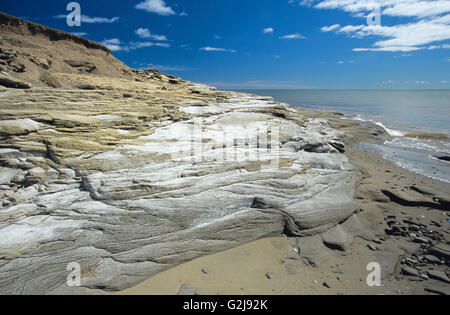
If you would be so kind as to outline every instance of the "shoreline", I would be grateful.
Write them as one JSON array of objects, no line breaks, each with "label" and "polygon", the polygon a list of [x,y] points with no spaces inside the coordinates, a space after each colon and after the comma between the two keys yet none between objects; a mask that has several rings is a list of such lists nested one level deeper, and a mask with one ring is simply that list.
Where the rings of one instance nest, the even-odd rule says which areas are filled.
[{"label": "shoreline", "polygon": [[[427,180],[394,167],[375,155],[350,148],[363,140],[381,141],[389,136],[381,126],[340,119],[343,115],[302,110],[267,97],[224,91],[149,69],[144,71],[130,68],[118,60],[104,46],[86,45],[86,41],[61,32],[66,40],[54,45],[51,36],[55,31],[42,26],[31,25],[18,18],[6,17],[12,23],[0,25],[5,63],[1,66],[0,87],[0,205],[0,294],[107,294],[130,288],[126,292],[182,294],[292,294],[307,293],[362,294],[402,292],[424,292],[422,285],[434,292],[444,292],[448,269],[439,263],[443,256],[448,260],[448,213],[448,185]],[[382,266],[384,287],[371,291],[365,283],[367,262],[378,262]],[[398,275],[401,259],[416,274],[414,280]]]},{"label": "shoreline", "polygon": [[[424,222],[427,227],[433,222],[441,225],[443,239],[435,244],[450,242],[448,215],[438,210],[419,205],[430,200],[430,195],[417,194],[411,187],[427,187],[427,191],[442,197],[450,190],[450,184],[409,171],[383,158],[380,154],[353,147],[364,141],[380,141],[385,137],[375,124],[369,128],[353,121],[341,118],[341,114],[337,113],[298,109],[304,114],[328,119],[332,127],[346,132],[346,150],[345,154],[352,164],[358,168],[360,177],[355,197],[358,203],[358,216],[370,236],[355,237],[352,245],[345,251],[329,251],[327,259],[317,267],[309,266],[300,258],[290,255],[295,238],[285,236],[266,238],[225,251],[208,256],[198,258],[160,273],[133,287],[114,294],[151,295],[156,294],[255,295],[268,295],[272,294],[295,295],[310,294],[314,295],[407,294],[450,294],[450,285],[440,280],[431,279],[425,280],[415,276],[404,275],[401,268],[412,267],[407,265],[409,260],[420,259],[420,264],[448,274],[449,268],[439,264],[427,264],[422,255],[428,252],[430,245],[423,245],[413,242],[410,236],[391,236],[386,234],[388,218],[395,217],[397,221],[403,220]],[[380,262],[382,269],[389,270],[382,280],[382,287],[370,287],[365,283],[368,272],[366,268],[369,262]],[[392,200],[393,196],[401,197],[417,206],[403,205]],[[388,197],[387,192],[395,193]],[[430,225],[439,229],[434,223]]]}]

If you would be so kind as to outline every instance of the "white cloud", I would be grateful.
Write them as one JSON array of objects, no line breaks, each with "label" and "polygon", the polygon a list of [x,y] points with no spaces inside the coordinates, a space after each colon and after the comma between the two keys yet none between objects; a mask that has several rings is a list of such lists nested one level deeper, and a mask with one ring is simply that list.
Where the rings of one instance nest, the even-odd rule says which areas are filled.
[{"label": "white cloud", "polygon": [[214,52],[228,52],[235,53],[236,51],[236,50],[221,48],[211,47],[207,46],[209,47],[203,47],[199,49],[203,51]]},{"label": "white cloud", "polygon": [[441,45],[434,45],[430,46],[427,48],[428,50],[443,49],[450,49],[450,44],[445,44]]},{"label": "white cloud", "polygon": [[303,89],[318,88],[314,86],[308,86],[296,81],[277,81],[255,80],[240,82],[203,82],[208,85],[213,86],[220,88],[247,89]]},{"label": "white cloud", "polygon": [[270,27],[269,28],[265,28],[263,31],[264,34],[270,34],[274,32],[274,28]]},{"label": "white cloud", "polygon": [[119,39],[116,38],[112,39],[106,39],[100,43],[102,44],[108,48],[112,51],[118,51],[122,50],[121,43]]},{"label": "white cloud", "polygon": [[150,69],[154,69],[162,71],[190,71],[195,70],[194,68],[182,66],[161,65],[155,64],[139,64],[139,69],[145,70]]},{"label": "white cloud", "polygon": [[222,37],[218,35],[214,35],[215,40],[216,39],[220,39],[218,40],[222,39]]},{"label": "white cloud", "polygon": [[122,43],[118,38],[115,38],[111,39],[105,39],[100,43],[104,45],[112,51],[125,51],[127,52],[131,50],[134,50],[142,48],[151,47],[153,46],[158,47],[169,48],[171,44],[165,43],[143,42],[136,42]]},{"label": "white cloud", "polygon": [[[164,0],[146,0],[137,4],[135,8],[160,15],[166,16],[170,15],[174,15],[176,14],[174,10],[171,7],[167,6]],[[186,15],[185,11],[181,14]]]},{"label": "white cloud", "polygon": [[388,80],[386,81],[378,82],[375,84],[380,85],[390,85],[394,83],[392,80]]},{"label": "white cloud", "polygon": [[305,39],[307,38],[302,35],[298,33],[294,33],[296,34],[283,35],[285,36],[280,37],[280,39],[290,40],[297,39]]},{"label": "white cloud", "polygon": [[136,30],[135,29],[135,33],[142,38],[148,39],[150,38],[157,41],[167,41],[167,37],[163,35],[159,35],[151,34],[151,33],[148,28],[140,28]]},{"label": "white cloud", "polygon": [[87,33],[83,32],[73,32],[70,34],[74,34],[72,35],[83,37],[87,35]]},{"label": "white cloud", "polygon": [[[450,40],[450,1],[446,0],[305,0],[300,2],[301,5],[312,6],[318,9],[327,9],[342,10],[351,14],[356,17],[364,18],[364,24],[358,25],[349,25],[343,26],[336,24],[329,26],[325,26],[321,28],[322,32],[333,32],[345,34],[351,37],[360,38],[369,38],[378,37],[379,39],[371,47],[363,48],[355,48],[354,51],[378,51],[401,52],[408,52],[425,49],[446,49],[449,45],[441,42]],[[368,15],[372,13],[377,4],[380,9],[382,22],[384,16],[409,18],[409,21],[394,25],[367,25],[365,20]]]},{"label": "white cloud", "polygon": [[[119,21],[121,19],[118,17],[109,18],[99,17],[91,17],[86,15],[82,15],[81,17],[81,21],[82,23],[93,24],[109,24],[114,23]],[[59,14],[61,15],[54,16],[54,18],[59,19],[66,19],[68,15],[64,14]]]},{"label": "white cloud", "polygon": [[340,28],[341,26],[338,24],[334,24],[334,25],[322,27],[321,30],[323,32],[330,32]]}]

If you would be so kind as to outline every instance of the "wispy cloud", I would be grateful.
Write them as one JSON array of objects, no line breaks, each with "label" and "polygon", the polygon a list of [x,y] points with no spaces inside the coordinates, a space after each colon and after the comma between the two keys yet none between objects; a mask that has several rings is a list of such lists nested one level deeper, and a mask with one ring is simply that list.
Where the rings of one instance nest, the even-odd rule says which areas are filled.
[{"label": "wispy cloud", "polygon": [[263,34],[270,34],[274,32],[274,28],[271,27],[263,29]]},{"label": "wispy cloud", "polygon": [[254,80],[242,82],[203,82],[208,85],[213,86],[220,88],[241,89],[299,89],[314,88],[316,87],[303,85],[302,83],[295,81],[276,81]]},{"label": "wispy cloud", "polygon": [[373,51],[406,52],[427,49],[449,48],[449,45],[435,44],[450,39],[450,1],[412,0],[381,0],[377,1],[371,0],[305,0],[300,2],[301,5],[311,6],[318,9],[341,10],[347,12],[355,17],[366,18],[373,10],[375,5],[379,4],[382,22],[384,16],[408,18],[413,20],[395,25],[367,25],[365,20],[364,24],[356,25],[346,25],[342,26],[338,24],[322,27],[322,32],[334,32],[356,38],[368,38],[377,37],[381,39],[377,41],[371,47],[355,48],[354,51]]},{"label": "wispy cloud", "polygon": [[296,34],[291,34],[285,35],[280,37],[280,39],[289,40],[302,39],[306,39],[306,37],[298,33],[294,33]]},{"label": "wispy cloud", "polygon": [[71,34],[74,34],[72,35],[83,37],[87,35],[87,33],[83,32],[71,32]]},{"label": "wispy cloud", "polygon": [[[145,0],[145,1],[138,3],[135,7],[136,9],[143,10],[147,12],[153,13],[164,16],[176,15],[177,14],[170,6],[166,5],[165,1],[163,0]],[[181,16],[185,16],[188,14],[184,11],[179,14]]]},{"label": "wispy cloud", "polygon": [[220,48],[212,47],[206,46],[208,47],[204,47],[200,48],[200,50],[210,52],[225,52],[236,53],[236,50],[230,49]]},{"label": "wispy cloud", "polygon": [[[121,19],[118,17],[109,18],[101,17],[91,17],[86,15],[82,15],[81,17],[81,21],[82,23],[93,24],[109,24],[114,23],[119,21]],[[59,19],[66,19],[67,17],[67,15],[66,14],[62,14],[60,15],[54,16],[54,18]]]},{"label": "wispy cloud", "polygon": [[195,68],[183,66],[162,65],[154,64],[150,64],[142,65],[142,64],[138,67],[143,70],[150,69],[154,69],[162,71],[173,71],[178,72],[191,71],[196,70]]},{"label": "wispy cloud", "polygon": [[378,82],[375,84],[380,85],[391,85],[395,83],[391,80],[387,80],[387,81]]},{"label": "wispy cloud", "polygon": [[324,32],[328,32],[336,30],[340,28],[340,25],[339,24],[335,24],[330,26],[325,26],[321,28],[321,31]]},{"label": "wispy cloud", "polygon": [[126,51],[126,52],[142,48],[153,47],[153,46],[158,47],[169,48],[170,44],[166,43],[144,42],[136,42],[122,43],[118,38],[115,38],[111,39],[105,39],[100,43],[104,45],[113,51]]},{"label": "wispy cloud", "polygon": [[165,35],[161,35],[151,34],[150,30],[147,28],[138,28],[136,31],[135,29],[135,33],[142,38],[147,39],[152,39],[158,41],[167,41],[167,37]]}]

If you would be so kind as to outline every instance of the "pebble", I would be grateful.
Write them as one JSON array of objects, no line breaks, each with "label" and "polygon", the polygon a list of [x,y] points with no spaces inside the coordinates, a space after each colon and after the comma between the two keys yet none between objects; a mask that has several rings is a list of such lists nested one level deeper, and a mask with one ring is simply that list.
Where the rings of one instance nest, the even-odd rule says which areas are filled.
[{"label": "pebble", "polygon": [[427,239],[419,237],[417,237],[412,240],[416,243],[428,244],[430,242]]},{"label": "pebble", "polygon": [[415,269],[410,267],[402,267],[402,273],[405,275],[420,277],[421,276],[419,272]]},{"label": "pebble", "polygon": [[370,250],[374,251],[378,251],[378,248],[372,245],[373,244],[368,244],[367,246]]},{"label": "pebble", "polygon": [[441,264],[441,260],[438,258],[432,255],[424,255],[424,259],[429,262],[435,264]]},{"label": "pebble", "polygon": [[269,279],[272,279],[273,275],[272,273],[266,273],[265,277],[266,275],[267,279],[271,280]]},{"label": "pebble", "polygon": [[427,275],[423,274],[421,274],[421,278],[425,280],[429,280],[429,277]]},{"label": "pebble", "polygon": [[444,272],[442,272],[435,270],[428,270],[427,273],[428,276],[433,279],[441,281],[448,283],[450,283],[450,280]]},{"label": "pebble", "polygon": [[205,269],[201,269],[201,272],[205,274],[208,274],[208,271]]},{"label": "pebble", "polygon": [[420,263],[416,260],[410,258],[406,258],[405,261],[406,263],[413,264],[417,264]]}]

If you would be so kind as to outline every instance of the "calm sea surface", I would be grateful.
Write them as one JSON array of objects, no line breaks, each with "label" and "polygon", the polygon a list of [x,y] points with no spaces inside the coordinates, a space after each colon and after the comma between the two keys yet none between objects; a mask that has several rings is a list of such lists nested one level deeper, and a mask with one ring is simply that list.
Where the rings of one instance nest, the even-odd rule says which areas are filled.
[{"label": "calm sea surface", "polygon": [[439,156],[450,156],[450,94],[450,90],[242,90],[248,93],[273,97],[279,101],[307,109],[339,112],[344,114],[351,119],[372,121],[384,127],[394,138],[382,145],[367,143],[360,144],[362,148],[380,153],[387,159],[392,161],[398,165],[421,174],[448,182],[450,182],[450,163],[435,158]]}]

